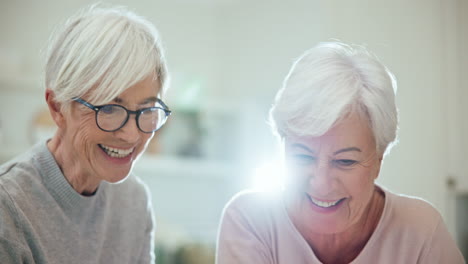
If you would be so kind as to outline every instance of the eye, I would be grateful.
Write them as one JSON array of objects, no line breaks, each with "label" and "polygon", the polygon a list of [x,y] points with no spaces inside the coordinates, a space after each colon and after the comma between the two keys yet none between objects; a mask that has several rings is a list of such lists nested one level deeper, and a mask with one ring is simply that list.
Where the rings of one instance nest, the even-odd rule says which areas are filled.
[{"label": "eye", "polygon": [[113,114],[119,110],[119,108],[115,106],[111,105],[106,105],[104,106],[99,110],[100,114],[104,114],[109,115]]},{"label": "eye", "polygon": [[336,159],[338,160],[334,160],[333,163],[338,166],[343,167],[349,167],[354,165],[358,162],[357,161],[349,159]]},{"label": "eye", "polygon": [[313,156],[302,154],[295,154],[297,155],[292,155],[291,154],[290,159],[294,164],[299,165],[307,165],[312,163],[316,161],[316,158]]}]

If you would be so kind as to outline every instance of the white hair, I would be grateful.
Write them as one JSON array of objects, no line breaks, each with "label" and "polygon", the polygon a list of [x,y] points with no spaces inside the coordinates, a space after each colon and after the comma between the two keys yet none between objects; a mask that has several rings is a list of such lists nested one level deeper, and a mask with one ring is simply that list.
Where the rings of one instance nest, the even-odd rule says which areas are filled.
[{"label": "white hair", "polygon": [[54,91],[56,100],[66,107],[74,97],[80,97],[86,94],[89,101],[94,104],[103,104],[111,101],[129,87],[151,75],[158,80],[161,87],[161,97],[166,88],[168,76],[166,64],[159,36],[155,27],[145,19],[122,7],[105,8],[94,5],[69,18],[63,28],[53,35],[49,45],[45,68],[45,87]]},{"label": "white hair", "polygon": [[289,136],[320,136],[327,132],[335,123],[344,118],[353,110],[366,115],[376,143],[376,151],[380,154],[387,154],[392,146],[396,141],[398,122],[398,115],[395,100],[397,85],[393,75],[375,56],[359,46],[352,46],[337,42],[324,42],[305,52],[293,65],[285,79],[282,87],[277,93],[274,104],[270,110],[270,122],[274,131],[282,138]]}]

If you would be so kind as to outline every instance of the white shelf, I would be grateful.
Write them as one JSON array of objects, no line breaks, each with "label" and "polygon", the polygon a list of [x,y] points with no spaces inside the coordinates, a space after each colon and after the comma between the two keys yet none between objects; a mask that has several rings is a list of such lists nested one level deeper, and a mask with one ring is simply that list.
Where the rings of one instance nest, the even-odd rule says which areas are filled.
[{"label": "white shelf", "polygon": [[238,169],[235,164],[226,162],[197,158],[170,156],[165,156],[145,154],[136,162],[134,170],[138,176],[143,177],[150,174],[159,177],[172,177],[176,174],[178,178],[195,177],[203,177],[204,179],[211,178],[220,180],[231,174]]}]

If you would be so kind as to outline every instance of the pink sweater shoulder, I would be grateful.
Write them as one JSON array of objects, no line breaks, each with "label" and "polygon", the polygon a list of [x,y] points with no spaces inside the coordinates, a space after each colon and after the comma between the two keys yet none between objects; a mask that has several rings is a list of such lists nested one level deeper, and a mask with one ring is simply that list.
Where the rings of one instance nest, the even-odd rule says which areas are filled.
[{"label": "pink sweater shoulder", "polygon": [[[321,263],[316,257],[314,253],[291,222],[287,214],[281,197],[258,192],[243,192],[232,198],[224,210],[218,238],[217,259],[218,264],[250,263],[254,264],[310,264]],[[395,194],[381,187],[385,194],[385,208],[378,225],[365,247],[352,263],[449,263],[460,264],[464,263],[463,257],[447,230],[440,214],[431,204],[419,198]]]}]

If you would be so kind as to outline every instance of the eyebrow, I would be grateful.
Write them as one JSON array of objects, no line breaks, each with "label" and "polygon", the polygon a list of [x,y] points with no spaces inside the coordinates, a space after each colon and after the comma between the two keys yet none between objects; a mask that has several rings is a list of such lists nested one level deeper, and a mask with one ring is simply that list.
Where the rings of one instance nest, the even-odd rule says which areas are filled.
[{"label": "eyebrow", "polygon": [[362,150],[356,147],[351,147],[342,149],[339,150],[334,152],[333,154],[336,155],[340,153],[345,152],[353,151],[362,152]]},{"label": "eyebrow", "polygon": [[295,143],[291,145],[291,148],[298,148],[302,149],[311,153],[315,153],[315,151],[311,149],[304,145],[297,143]]},{"label": "eyebrow", "polygon": [[[143,105],[151,103],[155,103],[159,101],[159,99],[157,97],[153,96],[151,97],[149,97],[141,101],[138,105]],[[124,102],[124,100],[118,97],[116,97],[113,101],[116,103],[120,104]]]}]

